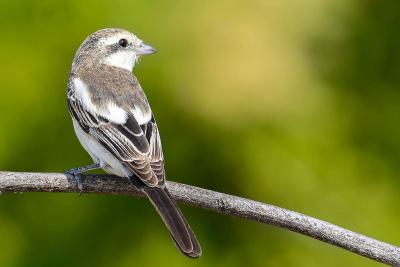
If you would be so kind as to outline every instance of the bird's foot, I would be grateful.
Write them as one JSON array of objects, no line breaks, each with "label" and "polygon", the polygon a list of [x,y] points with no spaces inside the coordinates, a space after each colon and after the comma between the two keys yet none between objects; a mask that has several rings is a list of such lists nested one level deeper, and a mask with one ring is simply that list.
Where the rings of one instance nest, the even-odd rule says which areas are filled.
[{"label": "bird's foot", "polygon": [[85,172],[103,167],[103,164],[98,163],[94,163],[83,167],[74,168],[66,171],[63,173],[69,178],[77,183],[78,190],[79,192],[79,196],[81,196],[83,192],[82,173]]},{"label": "bird's foot", "polygon": [[83,193],[83,189],[82,176],[80,172],[76,171],[76,169],[72,169],[64,172],[65,175],[70,179],[75,181],[76,182],[79,194],[80,197]]}]

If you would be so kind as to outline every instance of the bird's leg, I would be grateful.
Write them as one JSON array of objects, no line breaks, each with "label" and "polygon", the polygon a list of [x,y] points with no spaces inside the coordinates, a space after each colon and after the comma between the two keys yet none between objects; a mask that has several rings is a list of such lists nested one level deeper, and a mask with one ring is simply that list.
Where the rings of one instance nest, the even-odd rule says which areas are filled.
[{"label": "bird's leg", "polygon": [[101,167],[100,163],[94,163],[86,166],[80,167],[79,167],[67,170],[64,173],[67,177],[76,181],[78,188],[79,192],[79,196],[82,195],[83,191],[82,177],[81,174],[88,171],[101,168]]}]

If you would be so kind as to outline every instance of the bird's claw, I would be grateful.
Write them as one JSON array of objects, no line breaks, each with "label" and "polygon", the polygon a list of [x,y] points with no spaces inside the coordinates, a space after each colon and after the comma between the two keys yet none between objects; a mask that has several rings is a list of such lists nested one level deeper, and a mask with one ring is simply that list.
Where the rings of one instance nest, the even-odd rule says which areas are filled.
[{"label": "bird's claw", "polygon": [[74,180],[76,182],[79,194],[80,197],[83,193],[83,188],[82,177],[80,173],[73,172],[73,171],[68,170],[64,172],[65,175],[72,180]]}]

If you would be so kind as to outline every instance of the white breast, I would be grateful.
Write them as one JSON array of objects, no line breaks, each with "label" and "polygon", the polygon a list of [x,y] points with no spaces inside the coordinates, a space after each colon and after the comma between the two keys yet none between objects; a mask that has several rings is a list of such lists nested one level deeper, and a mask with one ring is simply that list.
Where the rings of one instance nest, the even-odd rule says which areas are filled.
[{"label": "white breast", "polygon": [[78,122],[73,118],[72,119],[75,132],[81,144],[84,148],[89,154],[96,163],[99,163],[102,168],[108,172],[121,177],[128,177],[132,175],[132,174],[127,168],[123,166],[119,160],[98,142],[95,138],[83,131]]}]

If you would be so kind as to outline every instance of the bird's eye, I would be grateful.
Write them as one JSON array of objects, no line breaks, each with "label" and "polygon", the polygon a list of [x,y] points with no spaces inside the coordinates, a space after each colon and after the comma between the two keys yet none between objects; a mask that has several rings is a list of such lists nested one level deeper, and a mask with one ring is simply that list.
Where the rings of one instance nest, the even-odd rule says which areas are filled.
[{"label": "bird's eye", "polygon": [[128,46],[128,41],[125,39],[120,39],[118,42],[118,43],[121,47],[125,47],[124,48]]}]

